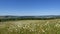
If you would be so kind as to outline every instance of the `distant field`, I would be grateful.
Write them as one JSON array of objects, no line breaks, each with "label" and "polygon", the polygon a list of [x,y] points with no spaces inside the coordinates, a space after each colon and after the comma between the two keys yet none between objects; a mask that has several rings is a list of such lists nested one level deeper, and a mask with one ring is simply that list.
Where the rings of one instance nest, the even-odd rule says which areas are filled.
[{"label": "distant field", "polygon": [[51,20],[25,20],[13,21],[0,22],[0,34],[60,34],[60,19],[53,19]]}]

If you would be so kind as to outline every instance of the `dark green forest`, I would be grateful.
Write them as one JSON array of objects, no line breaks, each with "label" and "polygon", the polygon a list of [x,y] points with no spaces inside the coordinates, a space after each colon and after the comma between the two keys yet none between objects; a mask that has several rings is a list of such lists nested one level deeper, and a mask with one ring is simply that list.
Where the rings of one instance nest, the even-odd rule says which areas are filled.
[{"label": "dark green forest", "polygon": [[4,18],[0,18],[0,22],[9,21],[21,20],[45,20],[56,19],[60,19],[60,16],[0,16]]}]

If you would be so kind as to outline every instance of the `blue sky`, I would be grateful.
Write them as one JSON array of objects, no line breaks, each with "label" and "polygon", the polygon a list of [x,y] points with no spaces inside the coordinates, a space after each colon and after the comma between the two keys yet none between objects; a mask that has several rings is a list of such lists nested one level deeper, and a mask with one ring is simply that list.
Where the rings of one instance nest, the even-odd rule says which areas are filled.
[{"label": "blue sky", "polygon": [[0,0],[0,15],[13,15],[26,16],[31,16],[34,15],[32,16],[36,15],[34,16],[43,15],[60,15],[60,0]]}]

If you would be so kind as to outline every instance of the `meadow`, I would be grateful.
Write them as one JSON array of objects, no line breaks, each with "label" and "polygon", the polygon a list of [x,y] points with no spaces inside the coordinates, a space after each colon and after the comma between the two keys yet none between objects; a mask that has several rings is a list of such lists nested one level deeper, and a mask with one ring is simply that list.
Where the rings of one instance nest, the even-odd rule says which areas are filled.
[{"label": "meadow", "polygon": [[0,22],[0,34],[60,34],[60,19],[52,19],[50,20],[24,20],[12,21]]}]

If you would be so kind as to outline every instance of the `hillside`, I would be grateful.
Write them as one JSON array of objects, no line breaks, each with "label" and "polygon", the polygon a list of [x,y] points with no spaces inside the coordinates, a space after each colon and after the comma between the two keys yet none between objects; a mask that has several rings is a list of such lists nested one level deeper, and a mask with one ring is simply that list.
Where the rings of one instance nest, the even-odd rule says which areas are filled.
[{"label": "hillside", "polygon": [[0,16],[0,22],[5,21],[9,21],[12,20],[10,21],[15,20],[44,20],[55,19],[60,19],[60,15],[50,15],[46,16]]},{"label": "hillside", "polygon": [[0,26],[0,34],[60,34],[60,19],[53,19],[51,20],[25,20],[13,21],[0,22],[1,23]]}]

